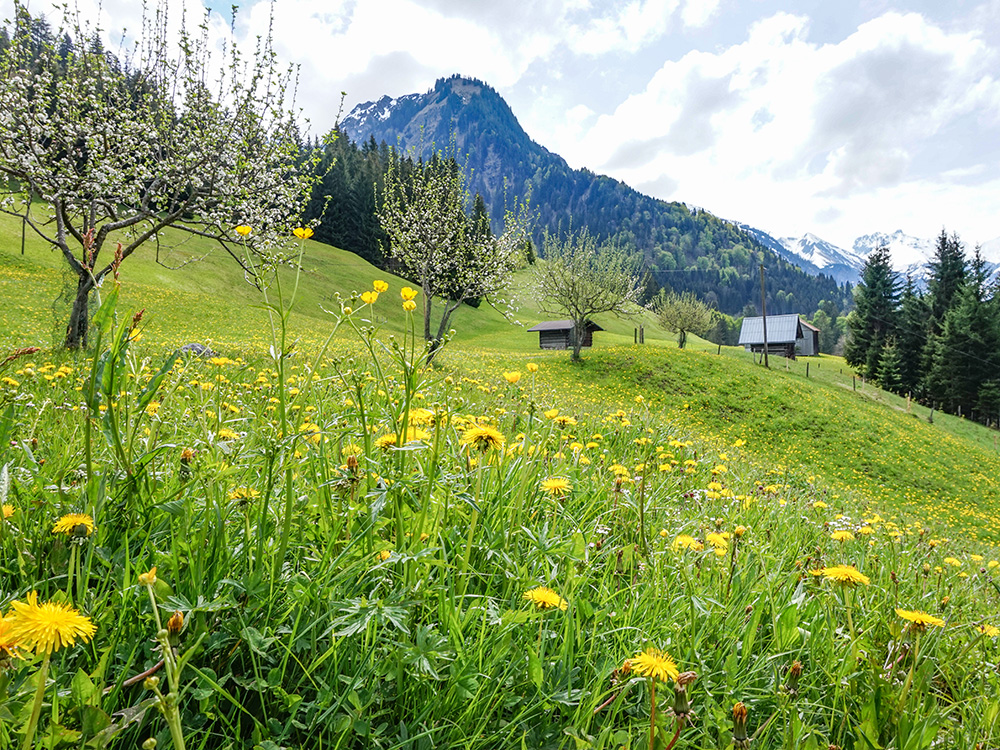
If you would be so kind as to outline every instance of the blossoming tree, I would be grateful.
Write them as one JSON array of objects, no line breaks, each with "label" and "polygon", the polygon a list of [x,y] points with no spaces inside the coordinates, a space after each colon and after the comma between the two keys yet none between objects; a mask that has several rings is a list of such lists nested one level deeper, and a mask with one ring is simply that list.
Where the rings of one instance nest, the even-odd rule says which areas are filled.
[{"label": "blossoming tree", "polygon": [[[304,204],[313,181],[311,164],[301,168],[291,71],[279,71],[267,39],[261,41],[256,55],[245,59],[233,45],[213,64],[207,22],[194,34],[182,28],[177,45],[169,42],[167,8],[165,1],[143,24],[144,31],[126,65],[102,49],[95,31],[68,14],[59,32],[40,45],[29,13],[18,3],[11,41],[0,58],[0,173],[4,178],[0,210],[23,217],[25,224],[60,252],[75,279],[76,289],[64,340],[69,349],[87,346],[89,295],[118,265],[143,246],[155,245],[159,263],[167,227],[216,240],[248,273],[282,260],[283,244]],[[236,225],[252,225],[254,234],[241,243],[233,230]],[[250,264],[242,254],[243,244],[258,257]]]},{"label": "blossoming tree", "polygon": [[[547,233],[544,244],[544,261],[534,265],[534,287],[542,311],[551,314],[566,314],[573,321],[575,331],[584,331],[589,320],[595,315],[605,313],[627,316],[638,312],[637,303],[642,291],[637,258],[627,254],[623,248],[610,244],[601,244],[586,230],[561,238]],[[578,334],[574,339],[572,361],[579,361],[584,336]]]},{"label": "blossoming tree", "polygon": [[[453,314],[464,301],[484,298],[494,304],[509,285],[513,273],[523,261],[528,219],[526,205],[518,203],[505,217],[504,231],[498,236],[484,231],[466,215],[466,206],[470,202],[461,170],[455,161],[436,155],[426,162],[392,161],[386,174],[384,199],[379,210],[379,219],[390,241],[389,255],[401,265],[404,275],[422,286],[423,296],[424,340],[429,343],[428,362],[432,360],[444,341]],[[434,333],[435,296],[441,300],[440,315]]]}]

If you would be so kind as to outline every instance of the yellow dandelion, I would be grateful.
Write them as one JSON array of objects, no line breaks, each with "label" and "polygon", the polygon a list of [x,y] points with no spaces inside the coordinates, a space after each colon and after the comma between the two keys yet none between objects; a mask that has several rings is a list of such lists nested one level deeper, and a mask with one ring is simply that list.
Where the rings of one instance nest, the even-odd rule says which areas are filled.
[{"label": "yellow dandelion", "polygon": [[664,683],[678,677],[679,671],[676,664],[670,655],[666,652],[656,648],[650,647],[629,660],[632,671],[641,676],[647,676]]},{"label": "yellow dandelion", "polygon": [[549,419],[553,419],[558,416],[560,409],[554,408],[545,411],[544,416]]},{"label": "yellow dandelion", "polygon": [[947,557],[942,561],[946,564],[955,567],[962,567],[962,562],[956,558],[952,557]]},{"label": "yellow dandelion", "polygon": [[558,415],[553,417],[553,421],[557,426],[561,427],[574,426],[578,424],[577,420],[571,416],[565,415]]},{"label": "yellow dandelion", "polygon": [[830,536],[831,539],[835,541],[842,542],[854,540],[855,538],[854,534],[849,531],[845,530],[838,530],[833,532]]},{"label": "yellow dandelion", "polygon": [[559,477],[552,477],[541,482],[541,489],[552,497],[562,497],[569,493],[572,488],[571,482],[567,479]]},{"label": "yellow dandelion", "polygon": [[91,516],[87,514],[74,514],[63,515],[53,526],[52,533],[57,534],[63,534],[77,536],[88,536],[93,533],[95,526],[94,522]]},{"label": "yellow dandelion", "polygon": [[15,513],[13,505],[9,504],[3,504],[2,509],[2,518],[7,519],[11,517]]},{"label": "yellow dandelion", "polygon": [[558,608],[565,611],[568,607],[568,603],[551,588],[540,586],[529,590],[524,593],[523,599],[530,601],[534,604],[536,608],[542,610]]},{"label": "yellow dandelion", "polygon": [[870,585],[870,578],[862,574],[853,566],[841,564],[829,567],[825,567],[817,571],[813,571],[814,574],[823,576],[826,579],[843,586]]},{"label": "yellow dandelion", "polygon": [[[986,624],[980,624],[976,629],[978,632],[987,637],[994,638],[1000,635],[1000,628]],[[2,647],[1,643],[0,647]]]},{"label": "yellow dandelion", "polygon": [[74,608],[68,605],[51,602],[38,604],[36,591],[28,593],[27,602],[13,601],[11,605],[13,612],[13,623],[10,633],[19,646],[41,653],[51,654],[63,647],[74,645],[77,640],[89,641],[96,631],[96,626],[86,617],[82,615]]},{"label": "yellow dandelion", "polygon": [[895,609],[896,614],[903,619],[910,622],[912,628],[919,630],[925,630],[928,625],[939,627],[943,627],[946,622],[942,619],[919,610],[911,611],[899,609]]},{"label": "yellow dandelion", "polygon": [[489,426],[474,426],[464,432],[462,439],[462,444],[471,446],[484,452],[490,449],[502,449],[505,443],[505,436],[498,430]]},{"label": "yellow dandelion", "polygon": [[19,656],[17,649],[18,645],[17,641],[13,634],[13,626],[14,620],[13,616],[9,615],[0,619],[0,658],[7,657],[15,657]]},{"label": "yellow dandelion", "polygon": [[681,534],[676,537],[672,545],[674,550],[685,549],[693,551],[702,551],[704,547],[703,543],[699,541],[692,536],[684,534]]},{"label": "yellow dandelion", "polygon": [[508,372],[504,372],[503,376],[506,381],[511,384],[515,384],[519,381],[521,377],[521,373],[518,371],[512,371]]},{"label": "yellow dandelion", "polygon": [[234,440],[239,439],[239,434],[232,430],[228,428],[222,428],[217,432],[217,437],[221,440]]},{"label": "yellow dandelion", "polygon": [[723,533],[712,532],[706,535],[706,540],[712,547],[725,553],[725,551],[728,547],[728,541],[727,536]]}]

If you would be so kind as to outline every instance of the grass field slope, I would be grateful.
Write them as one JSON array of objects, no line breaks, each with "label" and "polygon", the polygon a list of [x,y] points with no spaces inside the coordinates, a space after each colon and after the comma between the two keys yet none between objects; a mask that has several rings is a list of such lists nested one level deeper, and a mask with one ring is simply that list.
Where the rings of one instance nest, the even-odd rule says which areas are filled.
[{"label": "grass field slope", "polygon": [[[990,433],[958,420],[935,419],[854,381],[838,359],[821,358],[763,369],[745,352],[697,343],[683,352],[649,329],[646,346],[632,345],[632,322],[609,320],[583,365],[570,365],[567,352],[539,352],[535,338],[487,308],[462,310],[457,334],[433,369],[424,367],[418,321],[402,307],[401,282],[339,251],[309,244],[294,309],[283,308],[275,286],[265,299],[213,256],[170,273],[147,261],[125,264],[120,286],[108,279],[93,324],[97,346],[74,356],[48,349],[0,359],[0,747],[191,748],[210,750],[589,748],[820,748],[917,750],[995,747],[999,740],[997,458]],[[57,259],[12,235],[0,254],[5,349],[51,341],[53,299],[60,287]],[[175,358],[176,344],[210,340],[219,357]],[[522,319],[538,315],[523,277],[518,280]],[[353,301],[377,279],[389,286],[371,305]],[[282,301],[294,284],[290,272],[281,277]]]}]

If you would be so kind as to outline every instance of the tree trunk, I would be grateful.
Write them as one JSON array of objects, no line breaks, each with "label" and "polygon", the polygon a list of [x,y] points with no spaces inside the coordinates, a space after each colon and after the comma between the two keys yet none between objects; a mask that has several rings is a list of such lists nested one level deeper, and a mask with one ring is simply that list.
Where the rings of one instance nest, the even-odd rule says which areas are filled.
[{"label": "tree trunk", "polygon": [[686,343],[687,333],[685,329],[680,329],[678,338],[679,348],[681,349],[685,348]]},{"label": "tree trunk", "polygon": [[93,287],[93,282],[89,274],[82,274],[78,280],[77,291],[74,300],[66,333],[64,345],[66,349],[86,349],[88,345],[89,307],[89,294]]}]

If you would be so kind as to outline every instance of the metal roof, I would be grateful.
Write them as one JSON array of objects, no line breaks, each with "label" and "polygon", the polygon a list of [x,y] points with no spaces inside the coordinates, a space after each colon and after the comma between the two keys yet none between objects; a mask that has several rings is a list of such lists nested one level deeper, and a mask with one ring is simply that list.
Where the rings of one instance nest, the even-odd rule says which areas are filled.
[{"label": "metal roof", "polygon": [[[798,314],[767,316],[767,334],[768,344],[784,344],[793,343],[803,337]],[[738,345],[755,344],[763,344],[763,317],[748,317],[743,319]]]},{"label": "metal roof", "polygon": [[[538,324],[528,330],[529,332],[559,330],[569,330],[573,328],[573,320],[560,320],[558,321],[546,321]],[[605,330],[592,321],[587,321],[587,329],[590,331],[602,331]]]}]

